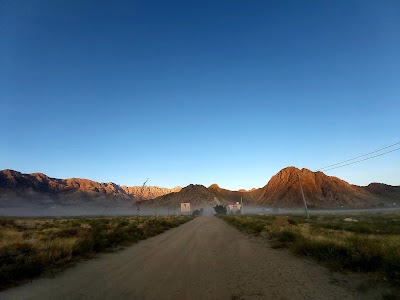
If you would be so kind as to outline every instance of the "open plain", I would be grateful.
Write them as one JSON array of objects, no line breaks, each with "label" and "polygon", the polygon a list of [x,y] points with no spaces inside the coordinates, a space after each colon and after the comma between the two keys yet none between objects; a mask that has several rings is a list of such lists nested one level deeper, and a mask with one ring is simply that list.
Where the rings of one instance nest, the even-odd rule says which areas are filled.
[{"label": "open plain", "polygon": [[312,261],[297,257],[285,250],[272,249],[266,240],[252,237],[240,232],[220,219],[212,216],[203,216],[149,239],[114,253],[102,254],[97,258],[83,262],[51,278],[41,278],[21,286],[9,289],[0,293],[0,299],[217,299],[347,299],[368,298],[375,299],[381,297],[375,293],[365,293],[353,287],[355,283],[360,283],[359,278],[342,274],[334,273]]}]

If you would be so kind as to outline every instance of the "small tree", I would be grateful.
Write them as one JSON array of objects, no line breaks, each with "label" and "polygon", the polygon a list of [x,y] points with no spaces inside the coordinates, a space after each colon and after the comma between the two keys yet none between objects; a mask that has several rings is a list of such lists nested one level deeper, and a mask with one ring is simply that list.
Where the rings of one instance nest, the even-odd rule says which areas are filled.
[{"label": "small tree", "polygon": [[217,214],[221,214],[225,215],[227,214],[227,210],[225,206],[221,205],[215,205],[217,206],[213,207],[215,211]]},{"label": "small tree", "polygon": [[200,211],[197,209],[192,212],[192,216],[200,216]]}]

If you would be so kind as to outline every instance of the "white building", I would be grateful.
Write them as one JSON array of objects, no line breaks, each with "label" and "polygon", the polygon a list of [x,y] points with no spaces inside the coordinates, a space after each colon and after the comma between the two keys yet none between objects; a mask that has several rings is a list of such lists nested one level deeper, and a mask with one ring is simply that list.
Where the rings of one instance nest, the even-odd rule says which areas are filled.
[{"label": "white building", "polygon": [[181,203],[181,213],[184,214],[190,214],[191,210],[190,207],[190,203]]},{"label": "white building", "polygon": [[227,205],[227,212],[236,212],[240,210],[241,210],[241,204],[238,202],[235,203],[237,204],[231,204]]}]

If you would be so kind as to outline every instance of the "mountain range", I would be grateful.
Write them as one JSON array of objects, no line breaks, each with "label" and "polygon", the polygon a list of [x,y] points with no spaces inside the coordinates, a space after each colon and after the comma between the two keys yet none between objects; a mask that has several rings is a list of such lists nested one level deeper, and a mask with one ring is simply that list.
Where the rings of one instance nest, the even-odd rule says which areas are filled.
[{"label": "mountain range", "polygon": [[133,207],[136,202],[154,198],[169,193],[181,191],[181,187],[176,187],[171,189],[154,186],[121,186],[111,182],[105,183],[101,183],[86,179],[77,178],[63,179],[52,178],[42,173],[23,174],[9,169],[0,171],[0,208],[5,214],[26,215],[30,215],[33,210],[35,214],[63,214],[67,211],[68,214],[97,214],[101,213],[103,207],[117,207],[119,212],[123,213],[129,210],[133,211]]},{"label": "mountain range", "polygon": [[380,183],[372,183],[367,186],[361,186],[353,185],[336,177],[326,175],[322,172],[313,172],[304,168],[286,167],[273,176],[265,186],[259,189],[232,191],[221,188],[216,184],[206,187],[202,185],[191,184],[185,188],[177,187],[171,189],[154,186],[121,186],[112,182],[106,183],[101,183],[85,179],[74,178],[66,179],[55,179],[41,173],[24,174],[11,170],[0,171],[0,208],[7,208],[14,207],[15,211],[23,208],[42,209],[58,207],[73,207],[77,209],[84,208],[120,207],[126,209],[139,203],[143,208],[155,206],[164,207],[178,207],[181,202],[190,202],[193,207],[212,206],[218,203],[225,205],[243,200],[246,205],[254,206],[295,208],[303,206],[300,189],[300,181],[308,206],[318,208],[335,208],[339,207],[356,208],[376,207],[400,205],[400,186],[392,186]]},{"label": "mountain range", "polygon": [[165,205],[173,203],[186,201],[198,205],[205,203],[211,204],[219,202],[222,204],[226,204],[238,202],[242,199],[245,204],[252,206],[296,208],[303,206],[300,188],[299,177],[308,206],[316,208],[335,208],[339,207],[354,208],[361,208],[383,206],[393,206],[397,202],[400,207],[400,186],[392,186],[380,183],[372,183],[367,186],[362,186],[352,185],[336,177],[326,175],[322,172],[313,172],[305,168],[300,169],[293,167],[288,167],[283,169],[273,176],[265,186],[259,189],[232,191],[220,188],[217,184],[213,184],[207,188],[201,185],[189,185],[177,193],[166,194],[149,201],[147,204],[156,203],[160,205]]},{"label": "mountain range", "polygon": [[11,170],[0,171],[0,189],[7,189],[17,191],[21,191],[29,189],[41,193],[46,193],[57,194],[78,191],[89,193],[90,192],[105,194],[112,196],[116,196],[136,200],[145,200],[150,199],[173,192],[177,192],[181,190],[181,187],[176,187],[171,189],[154,186],[121,186],[111,182],[105,183],[101,183],[86,179],[77,178],[61,179],[51,178],[42,173],[23,174],[19,172]]}]

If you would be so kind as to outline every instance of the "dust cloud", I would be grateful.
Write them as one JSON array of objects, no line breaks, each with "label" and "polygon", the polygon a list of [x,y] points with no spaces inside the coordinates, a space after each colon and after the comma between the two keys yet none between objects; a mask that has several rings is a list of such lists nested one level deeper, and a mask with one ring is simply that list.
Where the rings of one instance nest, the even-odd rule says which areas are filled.
[{"label": "dust cloud", "polygon": [[[14,197],[0,198],[0,216],[30,217],[51,216],[149,216],[164,216],[181,215],[180,203],[169,204],[168,206],[146,205],[146,203],[107,197],[99,197],[92,201],[71,201],[59,203],[53,199],[28,199],[15,196]],[[305,214],[304,209],[292,208],[277,208],[261,206],[244,206],[241,214],[259,214],[263,215],[286,214]],[[383,208],[351,209],[342,208],[340,209],[325,209],[321,210],[313,209],[309,210],[311,215],[324,214],[368,213],[399,211],[400,208]],[[215,213],[213,206],[209,204],[201,206],[192,206],[191,211],[203,209],[203,215],[214,215]]]}]

